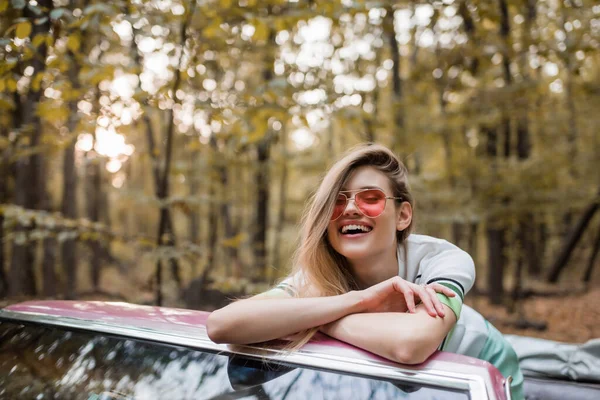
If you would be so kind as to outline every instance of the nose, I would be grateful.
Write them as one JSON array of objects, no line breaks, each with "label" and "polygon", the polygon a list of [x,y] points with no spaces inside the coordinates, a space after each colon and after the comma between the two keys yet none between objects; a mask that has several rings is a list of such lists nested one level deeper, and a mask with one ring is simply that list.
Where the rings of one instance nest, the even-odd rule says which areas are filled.
[{"label": "nose", "polygon": [[343,215],[361,215],[361,213],[356,205],[355,198],[354,196],[350,198],[348,198],[345,210],[344,211]]}]

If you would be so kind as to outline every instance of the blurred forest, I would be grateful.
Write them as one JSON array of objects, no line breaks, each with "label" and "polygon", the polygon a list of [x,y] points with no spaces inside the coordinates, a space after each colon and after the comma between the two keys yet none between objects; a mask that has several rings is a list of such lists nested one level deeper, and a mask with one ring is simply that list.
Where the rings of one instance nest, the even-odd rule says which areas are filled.
[{"label": "blurred forest", "polygon": [[577,341],[600,336],[599,309],[600,241],[600,5],[594,0],[446,0],[442,1],[274,0],[141,0],[104,2],[92,0],[0,0],[0,299],[16,301],[28,298],[104,299],[210,309],[237,297],[261,291],[286,274],[298,237],[298,222],[304,205],[326,168],[351,145],[367,141],[389,145],[408,165],[416,200],[416,232],[446,238],[469,252],[476,261],[478,278],[469,301],[491,318],[535,335],[559,318],[563,329],[575,329],[565,340]]}]

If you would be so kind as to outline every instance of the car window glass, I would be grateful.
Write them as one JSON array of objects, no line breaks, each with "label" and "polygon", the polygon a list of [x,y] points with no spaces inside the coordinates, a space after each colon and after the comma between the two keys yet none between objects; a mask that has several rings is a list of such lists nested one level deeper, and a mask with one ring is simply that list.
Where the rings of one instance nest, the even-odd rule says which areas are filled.
[{"label": "car window glass", "polygon": [[78,399],[91,400],[122,399],[307,399],[330,399],[341,398],[364,399],[469,399],[468,393],[368,378],[282,364],[269,363],[246,357],[225,355],[83,331],[70,331],[52,327],[0,321],[0,398]]}]

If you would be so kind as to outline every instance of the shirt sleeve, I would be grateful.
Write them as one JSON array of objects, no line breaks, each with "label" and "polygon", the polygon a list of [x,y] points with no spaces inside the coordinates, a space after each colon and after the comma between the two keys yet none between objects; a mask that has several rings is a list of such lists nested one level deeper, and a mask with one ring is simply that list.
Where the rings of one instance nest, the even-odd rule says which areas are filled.
[{"label": "shirt sleeve", "polygon": [[475,269],[473,260],[469,254],[455,246],[446,242],[448,246],[444,249],[438,252],[428,255],[421,260],[419,271],[421,273],[417,277],[416,283],[423,284],[429,284],[436,283],[444,286],[452,290],[456,295],[451,297],[438,293],[437,295],[441,302],[451,308],[455,314],[458,321],[465,296],[472,287],[475,279]]},{"label": "shirt sleeve", "polygon": [[289,276],[272,288],[267,291],[260,294],[255,297],[297,297],[297,286],[298,288],[297,278],[294,276]]}]

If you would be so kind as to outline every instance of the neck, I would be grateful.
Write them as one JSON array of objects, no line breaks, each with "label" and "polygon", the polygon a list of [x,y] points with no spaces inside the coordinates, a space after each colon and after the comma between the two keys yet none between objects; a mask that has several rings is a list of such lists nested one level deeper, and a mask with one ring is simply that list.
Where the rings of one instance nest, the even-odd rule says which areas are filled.
[{"label": "neck", "polygon": [[362,259],[348,259],[351,271],[358,284],[359,288],[363,289],[374,285],[390,278],[398,275],[398,264],[396,247],[394,247],[393,251],[389,251],[366,258]]}]

